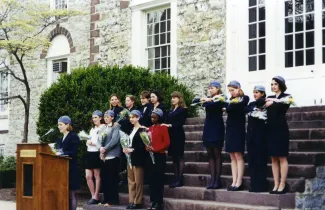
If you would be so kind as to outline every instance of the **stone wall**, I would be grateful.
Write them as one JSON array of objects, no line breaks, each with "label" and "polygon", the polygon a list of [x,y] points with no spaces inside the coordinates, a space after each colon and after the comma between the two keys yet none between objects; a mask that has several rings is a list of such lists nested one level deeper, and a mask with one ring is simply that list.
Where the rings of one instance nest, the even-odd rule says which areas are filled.
[{"label": "stone wall", "polygon": [[216,79],[223,83],[225,79],[226,33],[225,23],[226,19],[226,0],[178,0],[177,41],[178,52],[177,53],[178,64],[177,75],[182,82],[194,90],[196,95],[201,96],[207,94],[207,89],[209,82]]},{"label": "stone wall", "polygon": [[317,167],[316,172],[316,178],[310,180],[306,180],[306,185],[305,192],[300,194],[297,194],[296,199],[296,209],[311,210],[324,210],[325,208],[325,166],[320,166],[322,167]]}]

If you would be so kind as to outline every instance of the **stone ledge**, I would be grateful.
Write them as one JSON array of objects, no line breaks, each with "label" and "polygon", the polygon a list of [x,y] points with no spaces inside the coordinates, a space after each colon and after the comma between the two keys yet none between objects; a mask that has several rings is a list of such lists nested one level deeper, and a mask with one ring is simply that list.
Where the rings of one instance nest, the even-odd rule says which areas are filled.
[{"label": "stone ledge", "polygon": [[9,131],[7,130],[0,130],[0,134],[8,134]]}]

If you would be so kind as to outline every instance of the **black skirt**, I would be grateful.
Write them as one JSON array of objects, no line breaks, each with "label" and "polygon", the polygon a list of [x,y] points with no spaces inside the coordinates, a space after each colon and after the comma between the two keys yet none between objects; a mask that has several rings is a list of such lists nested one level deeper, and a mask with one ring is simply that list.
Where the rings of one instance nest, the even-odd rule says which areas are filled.
[{"label": "black skirt", "polygon": [[85,169],[100,169],[102,165],[102,161],[100,159],[100,152],[91,152],[87,151],[87,153],[85,155],[84,161],[85,165]]}]

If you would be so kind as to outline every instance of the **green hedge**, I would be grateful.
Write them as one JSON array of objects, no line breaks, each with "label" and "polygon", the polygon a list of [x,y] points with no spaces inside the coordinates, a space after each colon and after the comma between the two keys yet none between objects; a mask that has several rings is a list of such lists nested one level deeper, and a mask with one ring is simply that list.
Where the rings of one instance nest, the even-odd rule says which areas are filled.
[{"label": "green hedge", "polygon": [[13,156],[9,156],[5,158],[2,156],[0,156],[0,171],[5,171],[16,170],[16,158]]},{"label": "green hedge", "polygon": [[[103,112],[109,109],[109,98],[112,93],[115,93],[121,97],[121,102],[124,103],[125,95],[132,94],[137,97],[136,106],[140,105],[139,95],[142,90],[159,90],[162,94],[164,98],[163,104],[170,106],[170,96],[173,91],[179,91],[183,93],[187,105],[189,105],[194,96],[193,92],[175,78],[166,74],[157,73],[153,74],[146,69],[140,67],[126,66],[121,68],[117,66],[109,67],[94,66],[86,68],[80,68],[75,70],[70,74],[65,74],[60,77],[59,80],[43,93],[40,100],[39,109],[39,117],[37,125],[37,134],[42,135],[50,128],[56,128],[58,118],[63,115],[69,115],[72,119],[75,134],[82,130],[90,131],[91,125],[91,115],[94,110],[102,110]],[[57,128],[55,132],[42,140],[44,142],[54,142],[60,135]],[[196,112],[195,107],[189,107],[189,116],[195,116]],[[82,144],[80,148],[81,152],[79,152],[80,159],[86,149],[85,144]]]}]

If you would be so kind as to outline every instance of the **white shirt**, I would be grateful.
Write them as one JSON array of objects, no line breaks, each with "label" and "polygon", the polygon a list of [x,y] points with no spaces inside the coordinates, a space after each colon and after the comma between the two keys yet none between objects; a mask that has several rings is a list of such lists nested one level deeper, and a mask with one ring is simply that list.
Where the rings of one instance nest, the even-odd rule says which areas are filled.
[{"label": "white shirt", "polygon": [[67,134],[63,136],[62,141],[63,142],[69,133],[69,131]]},{"label": "white shirt", "polygon": [[133,129],[130,135],[129,134],[130,140],[130,146],[132,146],[133,139],[135,134],[139,128],[133,128]]},{"label": "white shirt", "polygon": [[96,146],[94,145],[98,145],[99,137],[99,130],[105,125],[102,125],[98,127],[95,127],[91,129],[89,134],[91,138],[92,145],[88,145],[87,143],[87,151],[92,152],[98,152],[99,150],[100,149]]}]

